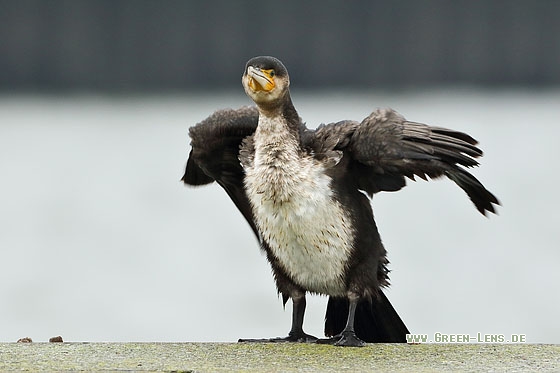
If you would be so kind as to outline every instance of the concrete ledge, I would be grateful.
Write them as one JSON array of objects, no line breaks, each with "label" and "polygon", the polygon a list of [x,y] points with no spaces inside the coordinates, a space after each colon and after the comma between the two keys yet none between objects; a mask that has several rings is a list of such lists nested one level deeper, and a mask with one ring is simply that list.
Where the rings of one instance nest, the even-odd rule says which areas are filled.
[{"label": "concrete ledge", "polygon": [[466,344],[425,344],[417,345],[395,344],[376,344],[361,348],[344,348],[311,344],[182,343],[0,343],[0,371],[122,371],[175,371],[198,372],[227,372],[234,371],[277,372],[318,371],[322,372],[361,371],[512,371],[560,371],[560,345]]}]

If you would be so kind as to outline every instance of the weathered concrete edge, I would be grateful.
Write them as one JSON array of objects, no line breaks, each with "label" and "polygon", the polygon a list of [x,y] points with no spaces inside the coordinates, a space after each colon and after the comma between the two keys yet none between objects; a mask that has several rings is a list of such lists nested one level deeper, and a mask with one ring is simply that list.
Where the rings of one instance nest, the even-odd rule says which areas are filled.
[{"label": "weathered concrete edge", "polygon": [[520,371],[560,371],[560,345],[516,344],[425,344],[417,345],[395,344],[373,344],[363,348],[343,348],[323,345],[303,344],[196,343],[0,343],[0,371],[187,371],[196,372],[261,371],[276,372],[316,371],[327,372],[354,371]]}]

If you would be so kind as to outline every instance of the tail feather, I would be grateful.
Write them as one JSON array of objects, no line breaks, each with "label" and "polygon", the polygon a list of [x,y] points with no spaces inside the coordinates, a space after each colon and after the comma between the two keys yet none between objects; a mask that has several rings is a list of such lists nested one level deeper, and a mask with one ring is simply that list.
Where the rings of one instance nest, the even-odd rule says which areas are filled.
[{"label": "tail feather", "polygon": [[[380,289],[378,298],[371,301],[365,300],[360,301],[356,309],[354,327],[357,336],[364,341],[370,343],[406,343],[406,336],[409,332],[406,326],[382,291]],[[325,320],[325,336],[333,336],[339,334],[345,327],[348,315],[349,303],[347,298],[336,298],[330,297],[328,302]]]}]

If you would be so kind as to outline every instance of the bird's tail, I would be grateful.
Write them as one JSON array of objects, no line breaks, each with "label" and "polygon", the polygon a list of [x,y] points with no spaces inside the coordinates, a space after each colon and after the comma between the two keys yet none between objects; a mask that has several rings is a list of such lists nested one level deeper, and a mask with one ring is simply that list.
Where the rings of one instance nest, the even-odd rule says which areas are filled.
[{"label": "bird's tail", "polygon": [[[360,301],[356,309],[354,327],[357,336],[365,342],[374,343],[406,343],[406,334],[410,334],[407,328],[383,292],[379,289],[379,296],[371,301],[365,299]],[[330,297],[328,302],[325,320],[325,335],[330,337],[339,334],[344,328],[347,321],[349,306],[349,301],[345,298],[338,298]]]}]

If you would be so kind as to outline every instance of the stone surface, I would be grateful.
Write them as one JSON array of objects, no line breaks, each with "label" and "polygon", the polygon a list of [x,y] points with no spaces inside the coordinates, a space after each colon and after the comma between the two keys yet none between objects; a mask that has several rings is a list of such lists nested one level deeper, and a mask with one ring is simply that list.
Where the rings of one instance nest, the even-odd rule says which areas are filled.
[{"label": "stone surface", "polygon": [[193,343],[0,343],[0,371],[115,371],[119,370],[144,371],[228,372],[233,371],[285,372],[400,371],[560,371],[560,345],[468,344],[421,344],[417,345],[397,344],[372,344],[362,348],[343,348],[324,345],[307,344]]}]

